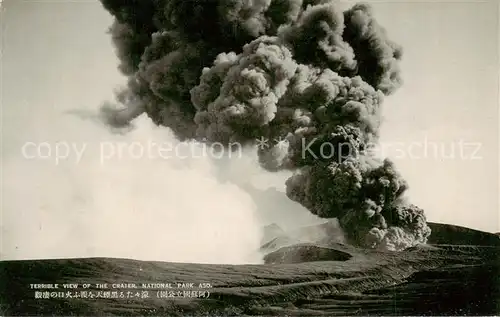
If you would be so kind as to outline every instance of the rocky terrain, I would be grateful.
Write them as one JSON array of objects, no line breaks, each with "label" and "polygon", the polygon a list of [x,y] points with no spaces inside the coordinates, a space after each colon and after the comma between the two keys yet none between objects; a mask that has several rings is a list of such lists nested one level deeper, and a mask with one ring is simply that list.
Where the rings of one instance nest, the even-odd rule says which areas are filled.
[{"label": "rocky terrain", "polygon": [[[2,315],[153,315],[174,316],[197,315],[213,316],[256,315],[320,316],[351,315],[499,315],[500,308],[500,239],[497,235],[445,224],[430,224],[433,231],[428,245],[414,248],[401,252],[381,252],[356,248],[342,243],[335,239],[328,241],[317,235],[311,243],[311,233],[327,232],[331,235],[337,226],[331,223],[305,228],[289,235],[276,226],[268,226],[262,251],[266,253],[264,265],[219,265],[147,262],[123,259],[97,258],[0,262],[2,285],[0,293]],[[31,284],[51,284],[58,283],[58,289],[33,289]],[[65,283],[78,284],[76,289],[63,289]],[[98,284],[107,284],[107,289],[97,289]],[[191,288],[176,283],[194,283]],[[51,298],[43,298],[43,290]],[[154,283],[164,285],[142,285]],[[66,296],[69,291],[73,298]]]}]

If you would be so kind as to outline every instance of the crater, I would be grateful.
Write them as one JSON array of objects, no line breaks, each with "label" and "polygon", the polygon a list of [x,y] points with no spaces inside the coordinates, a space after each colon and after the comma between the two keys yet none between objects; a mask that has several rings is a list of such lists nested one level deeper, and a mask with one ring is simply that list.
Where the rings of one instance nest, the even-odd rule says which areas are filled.
[{"label": "crater", "polygon": [[267,264],[285,264],[309,262],[322,261],[346,261],[352,258],[352,255],[346,252],[327,247],[320,246],[309,244],[302,244],[298,245],[288,246],[267,254],[264,258],[264,262]]}]

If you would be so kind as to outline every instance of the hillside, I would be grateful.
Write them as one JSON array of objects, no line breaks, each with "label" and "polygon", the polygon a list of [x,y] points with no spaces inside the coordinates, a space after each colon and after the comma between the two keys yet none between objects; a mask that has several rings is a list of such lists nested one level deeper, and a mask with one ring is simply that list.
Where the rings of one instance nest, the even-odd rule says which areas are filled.
[{"label": "hillside", "polygon": [[[380,252],[363,250],[335,242],[329,244],[300,243],[278,248],[265,256],[265,265],[214,265],[150,262],[121,259],[97,258],[0,262],[2,278],[1,301],[2,315],[164,315],[173,316],[196,315],[308,315],[313,316],[328,315],[492,315],[500,313],[500,248],[493,238],[478,238],[478,233],[469,229],[435,224],[432,241],[442,243],[414,248],[403,252]],[[63,283],[79,283],[78,288],[69,290],[80,298],[37,299],[29,284],[58,283],[58,289],[48,291],[61,293]],[[91,292],[97,295],[106,292],[123,292],[125,298],[81,298],[82,292]],[[143,283],[171,283],[172,289],[143,287]],[[476,245],[460,245],[446,239],[451,236],[461,242],[472,240]],[[195,283],[194,288],[178,288],[177,283]],[[150,298],[138,298],[126,292],[142,294],[147,291]],[[108,289],[95,289],[96,284],[108,284]],[[133,289],[128,285],[112,288],[112,284],[131,284],[137,287]],[[157,298],[169,293],[173,292],[174,298]],[[191,291],[207,292],[203,298]],[[93,284],[87,290],[81,286],[85,283]],[[492,234],[482,233],[482,237],[492,236],[500,239]],[[274,228],[276,233],[282,232]]]}]

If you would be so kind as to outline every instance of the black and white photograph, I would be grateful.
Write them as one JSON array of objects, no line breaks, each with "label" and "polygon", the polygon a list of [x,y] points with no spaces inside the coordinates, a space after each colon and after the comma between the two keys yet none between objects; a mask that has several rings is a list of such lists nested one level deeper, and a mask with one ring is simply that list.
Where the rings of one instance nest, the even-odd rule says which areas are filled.
[{"label": "black and white photograph", "polygon": [[0,316],[500,316],[500,1],[494,0],[217,0],[0,0]]}]

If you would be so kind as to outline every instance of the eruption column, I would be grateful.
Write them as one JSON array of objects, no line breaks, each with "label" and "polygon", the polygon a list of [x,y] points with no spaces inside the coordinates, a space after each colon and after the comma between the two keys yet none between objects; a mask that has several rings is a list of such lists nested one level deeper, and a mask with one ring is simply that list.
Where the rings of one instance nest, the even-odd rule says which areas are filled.
[{"label": "eruption column", "polygon": [[284,141],[258,150],[261,165],[270,171],[285,169],[294,170],[294,175],[286,181],[287,196],[322,218],[337,217],[352,243],[373,248],[400,250],[425,242],[430,234],[423,211],[407,202],[403,195],[408,186],[389,160],[375,159],[369,152],[369,145],[378,142],[383,97],[394,92],[402,84],[398,63],[402,56],[402,48],[387,38],[385,30],[377,23],[369,5],[357,4],[343,13],[333,0],[134,0],[102,0],[104,7],[116,18],[111,30],[122,72],[130,78],[126,91],[121,93],[129,110],[118,115],[104,111],[109,122],[122,125],[144,111],[157,123],[171,128],[179,139],[194,139],[225,143],[234,142],[252,146],[259,137]]}]

